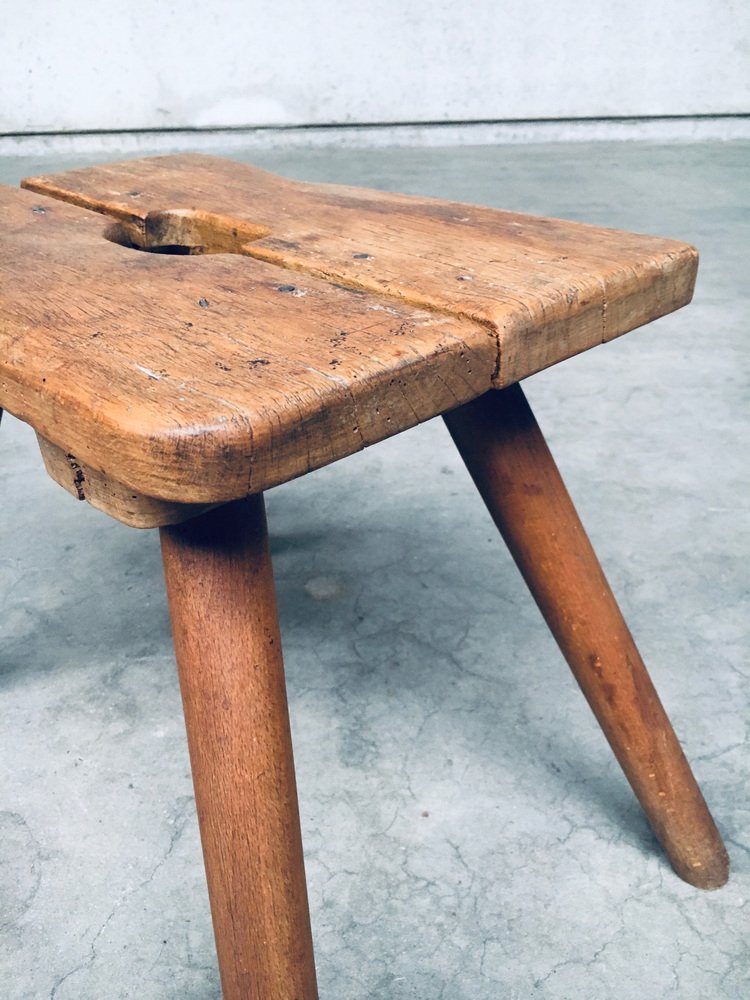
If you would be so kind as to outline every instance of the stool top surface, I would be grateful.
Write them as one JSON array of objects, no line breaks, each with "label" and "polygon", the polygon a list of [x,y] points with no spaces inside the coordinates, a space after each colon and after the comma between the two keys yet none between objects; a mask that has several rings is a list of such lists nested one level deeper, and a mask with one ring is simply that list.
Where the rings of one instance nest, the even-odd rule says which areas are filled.
[{"label": "stool top surface", "polygon": [[684,243],[479,207],[354,188],[291,181],[237,162],[182,154],[101,166],[25,180],[22,191],[0,187],[0,405],[26,421],[73,460],[149,497],[182,503],[219,503],[283,482],[605,341],[688,303],[692,294],[698,254]]}]

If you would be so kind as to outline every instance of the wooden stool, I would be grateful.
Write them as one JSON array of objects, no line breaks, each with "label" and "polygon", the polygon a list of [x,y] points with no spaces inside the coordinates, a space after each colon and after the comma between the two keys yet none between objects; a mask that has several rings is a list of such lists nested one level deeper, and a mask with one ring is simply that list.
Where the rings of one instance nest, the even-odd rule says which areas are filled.
[{"label": "wooden stool", "polygon": [[465,462],[676,872],[695,886],[715,889],[727,879],[728,863],[723,844],[518,382],[526,376],[684,305],[691,299],[698,255],[682,243],[458,204],[334,186],[292,182],[238,163],[198,155],[133,161],[26,180],[22,190],[0,188],[4,224],[0,238],[0,405],[35,427],[49,474],[73,494],[132,526],[159,527],[223,990],[227,1000],[310,1000],[317,996],[282,659],[262,491],[442,413]]}]

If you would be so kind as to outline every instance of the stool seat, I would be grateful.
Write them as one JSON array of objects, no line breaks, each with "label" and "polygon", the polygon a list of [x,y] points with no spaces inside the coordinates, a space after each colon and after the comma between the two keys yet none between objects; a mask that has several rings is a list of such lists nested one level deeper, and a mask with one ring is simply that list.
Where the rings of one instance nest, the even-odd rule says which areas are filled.
[{"label": "stool seat", "polygon": [[204,507],[255,493],[309,471],[639,326],[690,301],[698,254],[684,243],[478,207],[337,186],[294,182],[239,163],[196,154],[145,159],[25,180],[25,191],[1,189],[4,231],[0,254],[0,373],[3,405],[36,428],[49,471],[65,487],[131,525],[148,526],[180,521]]}]

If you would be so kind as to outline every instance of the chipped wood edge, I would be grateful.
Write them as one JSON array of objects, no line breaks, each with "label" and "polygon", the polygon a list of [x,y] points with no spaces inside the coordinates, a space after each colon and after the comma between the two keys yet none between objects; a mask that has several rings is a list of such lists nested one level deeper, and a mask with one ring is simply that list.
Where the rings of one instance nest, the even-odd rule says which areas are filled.
[{"label": "chipped wood edge", "polygon": [[37,438],[45,467],[50,477],[78,500],[86,501],[99,510],[132,527],[141,528],[161,527],[184,522],[222,504],[174,503],[143,495],[112,479],[104,473],[83,464],[71,453],[38,434]]}]

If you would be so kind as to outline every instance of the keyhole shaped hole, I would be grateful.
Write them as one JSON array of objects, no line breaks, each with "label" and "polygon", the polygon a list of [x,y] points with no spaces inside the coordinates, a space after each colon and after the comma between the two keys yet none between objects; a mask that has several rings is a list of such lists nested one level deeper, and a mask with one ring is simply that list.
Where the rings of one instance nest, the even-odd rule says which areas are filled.
[{"label": "keyhole shaped hole", "polygon": [[108,241],[136,251],[178,256],[192,256],[223,253],[246,254],[245,246],[270,234],[271,230],[267,227],[204,211],[188,209],[173,209],[149,212],[143,220],[117,222],[107,227],[103,235]]}]

